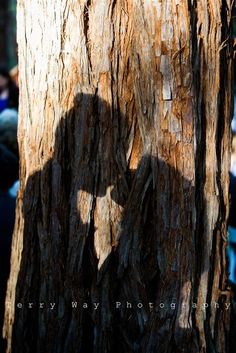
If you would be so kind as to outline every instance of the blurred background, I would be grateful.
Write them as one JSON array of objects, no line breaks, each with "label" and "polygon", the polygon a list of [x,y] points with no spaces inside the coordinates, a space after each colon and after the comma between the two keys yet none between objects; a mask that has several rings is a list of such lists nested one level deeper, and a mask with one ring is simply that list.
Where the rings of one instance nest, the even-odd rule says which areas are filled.
[{"label": "blurred background", "polygon": [[6,66],[9,71],[16,67],[17,63],[17,56],[16,33],[16,0],[0,0],[0,66]]}]

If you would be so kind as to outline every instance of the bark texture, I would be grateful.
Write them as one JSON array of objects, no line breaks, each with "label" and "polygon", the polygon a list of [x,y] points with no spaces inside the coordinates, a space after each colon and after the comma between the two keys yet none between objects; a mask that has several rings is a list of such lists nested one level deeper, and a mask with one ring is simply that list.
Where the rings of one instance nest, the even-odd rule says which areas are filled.
[{"label": "bark texture", "polygon": [[[225,260],[231,105],[232,56],[230,38],[231,2],[223,0],[162,0],[112,0],[63,0],[54,2],[47,0],[18,0],[18,32],[21,103],[20,107],[19,140],[21,160],[21,184],[18,199],[17,218],[14,235],[4,334],[8,341],[8,352],[92,353],[173,353],[184,352],[199,353],[228,352],[230,309],[225,310],[230,296],[226,288],[226,265]],[[100,303],[99,309],[94,310],[93,303]],[[204,310],[203,303],[209,303],[209,308]],[[77,302],[77,308],[72,308],[71,302]],[[54,309],[50,310],[50,303],[55,303]],[[132,304],[133,308],[127,308],[127,302]],[[116,302],[122,303],[117,309]],[[82,304],[88,303],[87,310]]]}]

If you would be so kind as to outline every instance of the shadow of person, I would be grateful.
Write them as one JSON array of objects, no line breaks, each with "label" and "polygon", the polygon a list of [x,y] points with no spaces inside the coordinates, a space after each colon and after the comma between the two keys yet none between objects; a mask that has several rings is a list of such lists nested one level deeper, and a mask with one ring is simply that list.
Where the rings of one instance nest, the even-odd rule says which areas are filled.
[{"label": "shadow of person", "polygon": [[[193,288],[187,287],[184,295],[182,288],[193,279],[195,257],[193,224],[195,191],[192,181],[182,175],[181,171],[156,158],[154,146],[145,142],[148,131],[135,115],[131,119],[95,95],[77,94],[73,108],[62,117],[56,129],[53,153],[39,151],[40,158],[46,160],[33,174],[22,180],[24,225],[23,232],[23,249],[16,291],[12,352],[100,353],[145,352],[144,342],[148,327],[155,323],[158,328],[158,337],[154,339],[156,347],[151,347],[150,353],[159,347],[158,353],[167,352],[166,346],[176,341],[179,347],[175,353],[187,347],[192,353],[196,351],[195,332],[191,327],[187,329],[191,308],[187,309],[187,316],[182,318],[182,327],[177,319],[182,315],[181,310],[172,310],[170,303],[186,302],[191,301]],[[165,303],[164,309],[160,304]]]}]

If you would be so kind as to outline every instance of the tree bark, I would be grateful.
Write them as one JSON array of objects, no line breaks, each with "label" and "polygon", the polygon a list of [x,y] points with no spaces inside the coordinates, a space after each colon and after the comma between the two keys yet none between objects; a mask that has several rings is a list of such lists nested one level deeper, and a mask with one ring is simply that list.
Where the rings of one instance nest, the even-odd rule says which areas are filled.
[{"label": "tree bark", "polygon": [[20,89],[20,116],[18,137],[21,160],[20,175],[21,183],[19,193],[6,307],[4,334],[8,341],[8,352],[127,353],[229,352],[230,293],[227,289],[227,277],[225,253],[226,241],[226,220],[228,212],[228,184],[232,80],[231,15],[231,1],[198,0],[130,1],[93,0],[83,1],[63,0],[59,2],[18,0],[18,30]]}]

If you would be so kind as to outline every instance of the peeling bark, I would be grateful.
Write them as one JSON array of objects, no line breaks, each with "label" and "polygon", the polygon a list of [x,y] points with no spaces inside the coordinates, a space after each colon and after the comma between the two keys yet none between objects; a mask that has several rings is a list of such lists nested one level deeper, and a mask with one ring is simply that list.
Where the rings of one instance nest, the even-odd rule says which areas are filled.
[{"label": "peeling bark", "polygon": [[[21,159],[21,180],[14,236],[4,333],[8,341],[8,352],[58,352],[129,353],[228,352],[229,323],[230,311],[225,309],[229,301],[225,259],[231,106],[232,50],[229,38],[231,25],[231,1],[198,0],[132,1],[82,1],[64,0],[59,2],[18,0],[18,32],[21,99],[19,130],[19,144]],[[133,309],[125,308],[127,302],[133,305]],[[101,303],[95,311],[92,303]],[[48,307],[50,302],[55,304],[55,310]],[[77,309],[72,308],[71,302],[77,302]],[[209,308],[204,310],[203,303],[209,303]],[[88,303],[89,309],[83,308],[83,303]],[[23,303],[23,308],[17,307],[17,303]],[[219,309],[214,307],[215,302],[219,303]],[[33,308],[28,308],[28,303],[33,303]],[[174,310],[170,303],[177,303]],[[117,309],[116,302],[122,303]]]}]

